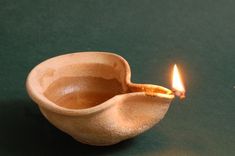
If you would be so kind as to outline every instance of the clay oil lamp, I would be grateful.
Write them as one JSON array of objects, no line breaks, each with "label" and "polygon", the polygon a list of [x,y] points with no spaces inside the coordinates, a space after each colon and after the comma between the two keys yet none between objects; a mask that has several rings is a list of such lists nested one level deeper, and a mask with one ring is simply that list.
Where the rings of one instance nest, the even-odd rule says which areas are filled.
[{"label": "clay oil lamp", "polygon": [[177,95],[183,98],[185,92],[176,65],[174,68],[174,79],[173,91],[160,86],[148,84],[135,84],[130,81],[131,73],[128,63],[125,59],[118,55],[112,53],[102,52],[78,52],[59,56],[46,60],[35,67],[28,76],[26,84],[28,93],[38,106],[42,113],[49,121],[52,124],[59,129],[68,134],[78,141],[86,144],[102,146],[115,144],[126,139],[131,138],[147,130],[155,125],[163,118],[167,111],[173,98]]}]

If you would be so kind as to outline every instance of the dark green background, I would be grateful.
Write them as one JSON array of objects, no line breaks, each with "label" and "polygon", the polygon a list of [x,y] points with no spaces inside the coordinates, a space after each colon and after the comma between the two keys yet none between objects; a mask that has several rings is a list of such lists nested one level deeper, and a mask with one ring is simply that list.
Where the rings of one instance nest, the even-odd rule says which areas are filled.
[{"label": "dark green background", "polygon": [[[194,156],[223,155],[230,156],[235,155],[235,123],[234,119],[235,105],[235,50],[235,1],[231,0],[144,0],[121,1],[115,0],[83,0],[65,1],[42,0],[38,1],[22,0],[0,0],[0,141],[0,155],[63,155],[67,154],[82,155],[125,155]],[[58,55],[76,51],[94,51],[112,51],[121,55],[128,60],[132,70],[132,82],[159,84],[170,88],[170,75],[172,64],[177,63],[183,72],[187,90],[187,98],[183,101],[175,99],[170,109],[162,122],[147,132],[135,138],[110,147],[96,147],[80,144],[67,135],[61,132],[49,124],[40,113],[36,105],[29,98],[25,89],[25,80],[30,70],[38,63],[48,58]]]}]

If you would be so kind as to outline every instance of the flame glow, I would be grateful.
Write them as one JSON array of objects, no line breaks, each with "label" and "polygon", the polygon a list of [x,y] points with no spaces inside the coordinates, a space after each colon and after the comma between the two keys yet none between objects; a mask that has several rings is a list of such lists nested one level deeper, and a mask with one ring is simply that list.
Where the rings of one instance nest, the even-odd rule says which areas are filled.
[{"label": "flame glow", "polygon": [[185,93],[185,89],[183,85],[183,84],[179,71],[176,64],[175,64],[173,69],[172,82],[172,87],[175,92],[176,90],[176,93],[175,94],[180,97],[182,98],[186,95],[184,95]]}]

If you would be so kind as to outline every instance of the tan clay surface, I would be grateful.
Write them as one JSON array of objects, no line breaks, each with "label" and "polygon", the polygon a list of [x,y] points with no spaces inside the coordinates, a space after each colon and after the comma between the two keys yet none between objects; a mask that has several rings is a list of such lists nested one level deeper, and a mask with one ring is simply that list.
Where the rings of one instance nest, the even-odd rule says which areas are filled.
[{"label": "tan clay surface", "polygon": [[27,89],[30,96],[38,105],[44,116],[55,126],[73,137],[77,140],[84,143],[92,145],[110,145],[135,136],[152,127],[162,119],[167,111],[174,96],[170,90],[156,85],[142,84],[134,84],[130,82],[130,69],[128,63],[121,57],[115,54],[103,52],[79,52],[60,56],[49,59],[36,66],[30,73],[27,80]]}]

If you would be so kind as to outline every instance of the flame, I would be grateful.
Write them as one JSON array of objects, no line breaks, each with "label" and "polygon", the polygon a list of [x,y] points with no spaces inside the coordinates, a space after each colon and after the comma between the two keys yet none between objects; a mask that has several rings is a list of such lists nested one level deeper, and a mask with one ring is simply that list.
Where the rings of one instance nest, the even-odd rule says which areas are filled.
[{"label": "flame", "polygon": [[175,64],[173,70],[172,81],[172,85],[173,91],[176,93],[174,94],[180,97],[180,98],[184,98],[185,96],[185,90],[180,74],[176,64]]}]

